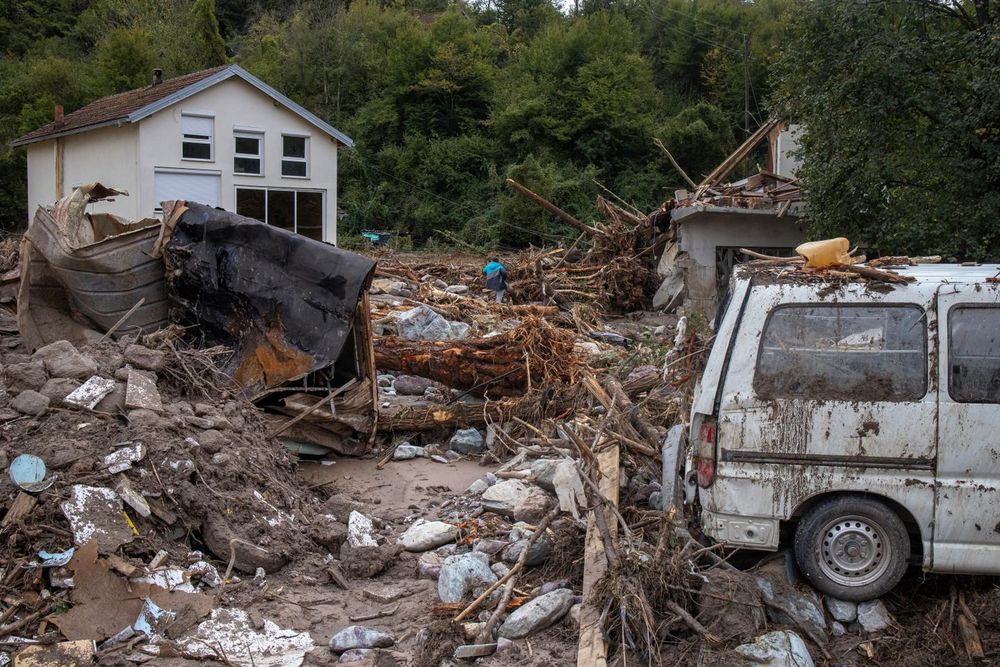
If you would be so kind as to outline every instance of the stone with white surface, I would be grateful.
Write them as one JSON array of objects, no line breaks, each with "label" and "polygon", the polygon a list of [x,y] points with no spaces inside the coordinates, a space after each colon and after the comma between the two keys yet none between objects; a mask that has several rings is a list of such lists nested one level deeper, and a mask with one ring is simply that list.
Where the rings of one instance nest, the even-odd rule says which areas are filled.
[{"label": "stone with white surface", "polygon": [[408,552],[424,552],[454,541],[460,535],[457,527],[441,521],[427,521],[419,519],[399,536],[398,541]]}]

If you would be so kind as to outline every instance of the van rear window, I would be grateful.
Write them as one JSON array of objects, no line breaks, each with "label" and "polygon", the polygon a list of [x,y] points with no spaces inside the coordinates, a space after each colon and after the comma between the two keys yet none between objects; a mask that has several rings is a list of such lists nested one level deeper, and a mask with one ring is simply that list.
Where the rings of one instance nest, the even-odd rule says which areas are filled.
[{"label": "van rear window", "polygon": [[955,306],[949,314],[949,392],[953,400],[960,402],[989,403],[1000,403],[1000,308],[985,306]]},{"label": "van rear window", "polygon": [[920,399],[927,393],[927,327],[923,309],[914,305],[869,306],[796,304],[776,307],[770,314],[764,328],[753,385],[756,394],[762,398],[790,398],[859,401],[903,401]]}]

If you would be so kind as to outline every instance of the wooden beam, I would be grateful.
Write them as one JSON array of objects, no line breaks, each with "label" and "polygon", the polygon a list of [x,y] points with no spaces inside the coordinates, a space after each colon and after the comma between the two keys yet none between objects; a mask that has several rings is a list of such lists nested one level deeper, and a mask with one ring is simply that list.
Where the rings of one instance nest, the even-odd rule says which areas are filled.
[{"label": "wooden beam", "polygon": [[[607,558],[594,515],[590,513],[585,545],[583,587],[583,601],[580,617],[580,633],[578,645],[577,663],[578,667],[607,667],[607,647],[600,621],[600,611],[596,605],[595,587],[607,571]],[[620,449],[618,445],[613,445],[597,453],[597,463],[601,476],[598,484],[601,494],[617,507],[619,498]],[[609,510],[604,510],[608,528],[613,537],[617,532],[618,522]]]},{"label": "wooden beam", "polygon": [[707,176],[702,181],[695,192],[694,199],[700,198],[704,192],[730,174],[742,160],[746,158],[756,145],[760,143],[777,124],[777,120],[771,119],[759,128],[735,151],[729,156]]},{"label": "wooden beam", "polygon": [[600,231],[582,222],[561,209],[516,181],[509,178],[506,181],[507,185],[523,196],[541,207],[573,227],[584,233],[591,235],[598,235]]},{"label": "wooden beam", "polygon": [[680,166],[666,147],[659,138],[654,138],[654,143],[663,151],[674,168],[693,189],[697,189],[698,186]]}]

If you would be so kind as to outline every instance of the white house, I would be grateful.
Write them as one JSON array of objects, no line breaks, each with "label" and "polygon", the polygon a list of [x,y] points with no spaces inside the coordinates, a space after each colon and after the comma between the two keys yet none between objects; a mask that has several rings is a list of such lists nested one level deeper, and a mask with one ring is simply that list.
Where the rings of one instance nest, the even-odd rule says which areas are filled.
[{"label": "white house", "polygon": [[63,116],[61,107],[56,107],[56,120],[10,143],[27,146],[29,219],[39,205],[50,205],[79,185],[95,181],[127,190],[131,196],[95,205],[96,210],[138,220],[158,213],[161,201],[183,199],[220,207],[330,243],[337,241],[337,151],[340,146],[352,147],[352,139],[235,64],[162,80],[157,69],[150,86],[96,100],[83,108]]}]

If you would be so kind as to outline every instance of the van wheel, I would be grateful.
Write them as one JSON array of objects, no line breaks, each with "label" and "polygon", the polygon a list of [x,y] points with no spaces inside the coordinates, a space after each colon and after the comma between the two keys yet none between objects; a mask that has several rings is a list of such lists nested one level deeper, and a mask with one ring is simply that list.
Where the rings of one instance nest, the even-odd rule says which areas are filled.
[{"label": "van wheel", "polygon": [[794,550],[799,568],[811,585],[830,596],[847,601],[863,601],[878,598],[893,588],[905,573],[910,552],[910,540],[905,526],[895,512],[879,501],[857,496],[841,496],[822,501],[810,510],[798,524],[795,535]]}]

